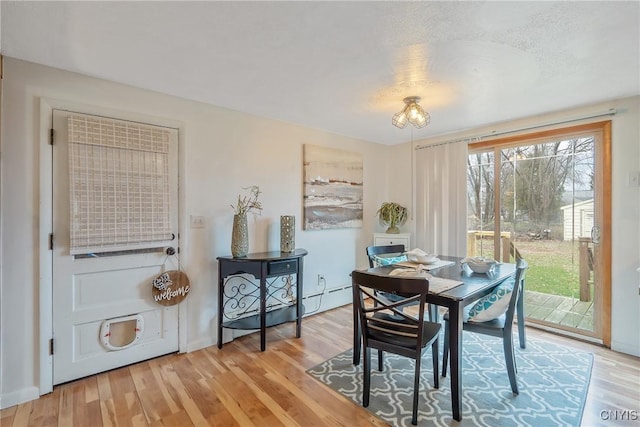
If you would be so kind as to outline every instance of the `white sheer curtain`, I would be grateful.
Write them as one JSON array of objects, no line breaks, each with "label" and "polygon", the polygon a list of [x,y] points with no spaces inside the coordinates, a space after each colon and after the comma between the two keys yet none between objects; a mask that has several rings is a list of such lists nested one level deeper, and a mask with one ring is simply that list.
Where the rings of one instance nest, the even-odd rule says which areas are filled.
[{"label": "white sheer curtain", "polygon": [[416,181],[416,206],[415,210],[416,232],[416,247],[432,253],[462,257],[466,256],[467,214],[467,164],[468,150],[466,141],[448,143],[423,147],[416,149],[415,161]]}]

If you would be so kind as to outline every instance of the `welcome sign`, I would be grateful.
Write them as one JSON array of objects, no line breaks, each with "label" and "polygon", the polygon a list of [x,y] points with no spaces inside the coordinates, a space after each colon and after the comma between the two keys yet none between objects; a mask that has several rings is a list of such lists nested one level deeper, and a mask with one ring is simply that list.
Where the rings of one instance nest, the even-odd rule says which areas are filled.
[{"label": "welcome sign", "polygon": [[163,273],[152,281],[153,286],[152,290],[154,301],[161,305],[168,306],[177,304],[184,300],[190,291],[190,283],[186,274],[177,270],[171,270]]}]

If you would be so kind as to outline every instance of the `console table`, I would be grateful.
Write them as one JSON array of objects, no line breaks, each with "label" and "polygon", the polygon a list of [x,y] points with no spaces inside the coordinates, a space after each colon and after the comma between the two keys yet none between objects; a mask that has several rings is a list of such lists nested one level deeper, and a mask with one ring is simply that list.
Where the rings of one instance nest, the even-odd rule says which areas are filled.
[{"label": "console table", "polygon": [[[230,256],[218,257],[219,273],[219,296],[218,348],[222,348],[222,328],[249,330],[260,329],[260,347],[263,352],[266,346],[266,328],[287,322],[296,321],[296,338],[301,337],[301,324],[304,308],[302,303],[303,281],[303,258],[308,252],[304,249],[297,249],[293,252],[274,252],[252,253],[244,257],[236,258]],[[259,280],[258,284],[248,278],[242,274],[248,274]]]}]

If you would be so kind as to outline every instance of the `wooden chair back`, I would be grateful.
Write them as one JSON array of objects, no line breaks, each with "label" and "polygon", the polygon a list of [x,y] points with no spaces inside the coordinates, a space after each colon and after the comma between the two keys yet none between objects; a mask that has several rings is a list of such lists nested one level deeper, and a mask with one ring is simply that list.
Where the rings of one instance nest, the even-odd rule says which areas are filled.
[{"label": "wooden chair back", "polygon": [[[352,282],[356,290],[355,308],[359,316],[362,329],[363,347],[370,347],[414,358],[418,355],[430,340],[425,341],[423,331],[425,320],[426,297],[429,290],[429,281],[424,279],[402,278],[376,275],[355,270],[352,274]],[[416,304],[417,317],[405,313],[401,308],[409,304]],[[388,294],[401,296],[401,299],[395,301],[388,298]],[[365,298],[372,298],[373,304],[365,305]]]},{"label": "wooden chair back", "polygon": [[368,246],[366,249],[366,253],[369,261],[369,265],[372,269],[374,267],[373,258],[374,255],[399,254],[405,252],[405,248],[404,245],[388,245],[384,246]]},{"label": "wooden chair back", "polygon": [[[526,274],[526,270],[528,269],[528,262],[521,257],[516,264],[516,272],[513,290],[512,292],[507,310],[505,314],[505,328],[512,326],[519,298],[524,297],[524,286]],[[524,323],[524,318],[520,320]]]}]

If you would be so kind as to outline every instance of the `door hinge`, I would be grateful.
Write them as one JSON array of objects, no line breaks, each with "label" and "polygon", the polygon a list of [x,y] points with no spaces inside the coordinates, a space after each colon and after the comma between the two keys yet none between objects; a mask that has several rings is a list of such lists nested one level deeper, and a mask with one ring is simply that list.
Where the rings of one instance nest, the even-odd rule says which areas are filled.
[{"label": "door hinge", "polygon": [[53,233],[50,233],[49,236],[49,250],[53,250]]},{"label": "door hinge", "polygon": [[55,139],[55,131],[52,127],[50,130],[50,134],[49,145],[54,145]]},{"label": "door hinge", "polygon": [[54,339],[52,338],[50,338],[49,343],[49,355],[53,355],[54,353]]}]

